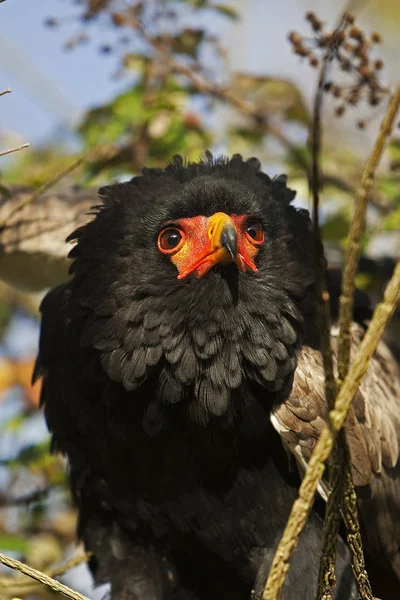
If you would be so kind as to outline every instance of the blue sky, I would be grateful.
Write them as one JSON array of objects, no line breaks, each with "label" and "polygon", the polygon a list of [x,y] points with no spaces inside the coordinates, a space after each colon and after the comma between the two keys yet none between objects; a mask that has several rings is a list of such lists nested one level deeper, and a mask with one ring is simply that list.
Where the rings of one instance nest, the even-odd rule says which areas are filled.
[{"label": "blue sky", "polygon": [[46,138],[63,122],[69,127],[78,120],[86,108],[109,99],[119,89],[125,87],[128,83],[113,80],[111,76],[115,68],[115,58],[98,54],[97,47],[106,41],[104,31],[95,27],[92,43],[78,48],[71,52],[63,50],[63,42],[80,30],[79,22],[66,21],[60,29],[49,29],[43,25],[46,18],[54,15],[58,18],[69,17],[77,13],[77,7],[64,0],[8,0],[0,5],[0,89],[12,87],[13,93],[1,99],[0,131],[11,130],[32,143]]},{"label": "blue sky", "polygon": [[[117,67],[116,57],[98,54],[99,46],[108,42],[113,34],[102,24],[91,27],[91,42],[72,51],[64,51],[63,43],[82,30],[78,21],[72,18],[82,10],[69,0],[7,0],[0,5],[0,89],[11,87],[14,93],[1,98],[0,133],[14,132],[20,140],[36,144],[64,128],[71,131],[87,108],[108,100],[117,92],[128,85],[130,79],[116,80],[112,77]],[[298,57],[293,56],[287,40],[288,30],[308,31],[303,17],[306,10],[315,10],[325,20],[333,24],[345,1],[318,0],[255,0],[230,0],[242,15],[241,23],[224,26],[221,30],[224,43],[229,49],[231,70],[250,70],[256,73],[293,78],[308,99],[312,95],[315,84],[315,73],[306,66],[301,66]],[[381,49],[389,67],[389,81],[398,76],[398,35],[387,36],[385,30],[385,46]],[[368,11],[370,4],[366,3],[366,9],[361,14],[361,22],[372,22],[368,29],[381,27],[376,14],[372,18]],[[45,19],[52,16],[63,20],[63,26],[54,30],[44,26]],[[208,18],[207,25],[217,29],[221,22]],[[334,128],[341,129],[342,123],[336,123]]]},{"label": "blue sky", "polygon": [[[107,42],[112,34],[101,24],[91,28],[92,33],[91,42],[72,51],[65,51],[62,44],[81,30],[79,22],[72,18],[81,11],[68,0],[8,0],[0,5],[0,88],[12,87],[13,93],[1,99],[0,132],[11,131],[17,133],[21,140],[37,143],[53,134],[56,129],[63,125],[68,129],[78,122],[86,108],[110,99],[118,90],[123,89],[130,83],[128,79],[116,81],[112,76],[117,66],[115,56],[100,55],[98,49],[100,45]],[[288,28],[304,27],[304,4],[298,0],[285,0],[278,6],[274,0],[249,0],[245,2],[232,2],[243,15],[242,23],[223,26],[225,44],[230,48],[230,63],[233,70],[249,70],[276,75],[297,77],[298,60],[292,56],[286,37]],[[44,26],[45,19],[51,16],[64,20],[62,28],[50,29]],[[302,74],[306,92],[313,79],[313,74],[305,67]],[[207,26],[218,27],[222,22],[214,19],[208,19]]]}]

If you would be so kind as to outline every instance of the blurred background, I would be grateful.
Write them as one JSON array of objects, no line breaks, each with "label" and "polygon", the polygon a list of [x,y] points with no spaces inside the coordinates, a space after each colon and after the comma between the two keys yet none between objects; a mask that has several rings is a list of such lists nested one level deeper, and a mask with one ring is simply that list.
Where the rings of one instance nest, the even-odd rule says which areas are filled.
[{"label": "blurred background", "polygon": [[[324,172],[322,215],[323,233],[330,262],[334,267],[341,264],[349,220],[363,162],[372,148],[391,90],[399,78],[400,4],[397,0],[355,0],[347,4],[331,0],[144,0],[7,0],[0,5],[0,92],[11,87],[13,92],[0,96],[0,152],[29,141],[30,148],[0,157],[0,551],[50,573],[83,550],[75,546],[75,515],[66,484],[64,460],[49,454],[49,438],[38,403],[40,385],[30,385],[39,332],[38,306],[47,288],[67,278],[66,235],[88,218],[86,212],[96,201],[95,189],[106,183],[127,179],[144,167],[164,166],[177,152],[194,161],[208,148],[215,154],[240,154],[259,157],[267,174],[288,173],[290,187],[297,189],[297,204],[310,207],[307,173],[310,157],[307,144],[310,118],[325,36],[333,30],[344,7],[355,17],[357,29],[350,38],[346,58],[333,65],[324,100],[322,161]],[[368,212],[368,231],[363,240],[363,258],[357,283],[376,301],[391,273],[394,258],[400,255],[400,127],[393,134],[377,175]],[[51,596],[47,590],[0,568],[0,600]],[[62,580],[91,598],[102,598],[106,588],[94,591],[84,563],[62,575]],[[361,40],[369,54],[368,72],[378,81],[372,93],[362,74],[357,47]],[[303,52],[294,53],[293,34],[301,36]],[[391,327],[392,340],[400,333],[398,314]]]}]

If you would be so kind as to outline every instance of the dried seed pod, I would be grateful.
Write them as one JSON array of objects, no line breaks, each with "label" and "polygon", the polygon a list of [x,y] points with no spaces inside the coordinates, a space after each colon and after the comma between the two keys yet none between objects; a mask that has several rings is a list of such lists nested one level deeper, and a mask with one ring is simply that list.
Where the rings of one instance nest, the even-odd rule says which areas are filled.
[{"label": "dried seed pod", "polygon": [[346,72],[350,71],[352,67],[350,60],[346,59],[342,59],[340,62],[341,69]]},{"label": "dried seed pod", "polygon": [[298,55],[303,57],[307,57],[311,54],[310,50],[307,49],[303,46],[297,46],[294,48],[294,52]]},{"label": "dried seed pod", "polygon": [[[314,12],[308,11],[305,16],[315,33],[314,38],[310,40],[293,31],[289,35],[289,39],[293,47],[293,52],[306,59],[311,67],[317,68],[321,62],[320,55],[325,55],[325,60],[335,63],[343,71],[350,73],[353,83],[348,87],[336,85],[331,81],[325,82],[322,86],[323,92],[330,93],[337,99],[342,98],[342,104],[335,109],[335,114],[340,117],[344,114],[347,105],[355,106],[362,100],[367,100],[372,107],[379,104],[387,91],[380,85],[378,73],[383,67],[383,61],[379,59],[375,60],[370,60],[370,52],[373,43],[378,43],[382,40],[380,34],[374,32],[369,36],[359,27],[355,23],[354,15],[347,14],[343,25],[340,30],[329,33],[323,30],[323,23]],[[364,127],[365,122],[361,120],[357,123],[360,128]]]},{"label": "dried seed pod", "polygon": [[340,31],[336,34],[335,38],[339,45],[345,40],[346,36],[344,31]]},{"label": "dried seed pod", "polygon": [[347,100],[348,104],[352,106],[356,106],[359,103],[361,95],[360,94],[360,90],[359,88],[355,88],[354,90],[349,96]]},{"label": "dried seed pod", "polygon": [[112,52],[112,48],[111,46],[107,44],[104,44],[99,47],[99,52],[103,54],[109,54]]},{"label": "dried seed pod", "polygon": [[359,41],[363,41],[364,39],[364,35],[360,28],[356,26],[354,26],[350,29],[349,33],[349,37],[355,39]]},{"label": "dried seed pod", "polygon": [[318,46],[321,48],[323,48],[329,45],[331,41],[332,37],[332,36],[328,34],[324,34],[320,36],[318,40]]},{"label": "dried seed pod", "polygon": [[46,19],[45,18],[44,25],[50,28],[54,28],[58,26],[59,24],[58,20],[55,18],[51,17]]},{"label": "dried seed pod", "polygon": [[364,52],[360,52],[358,56],[358,58],[360,62],[360,67],[365,67],[369,65],[369,59],[365,53]]},{"label": "dried seed pod", "polygon": [[336,98],[340,98],[342,95],[342,88],[338,86],[334,86],[333,91],[333,96]]},{"label": "dried seed pod", "polygon": [[369,98],[369,103],[371,106],[375,106],[379,105],[379,104],[381,100],[379,96],[374,93],[372,93]]},{"label": "dried seed pod", "polygon": [[323,27],[323,25],[322,21],[315,21],[312,23],[312,27],[313,31],[317,33],[321,31]]},{"label": "dried seed pod", "polygon": [[300,35],[296,32],[290,32],[288,36],[289,41],[293,44],[300,44],[302,43],[302,39]]},{"label": "dried seed pod", "polygon": [[376,44],[382,43],[382,37],[379,33],[375,32],[371,34],[371,41],[374,43],[378,43]]},{"label": "dried seed pod", "polygon": [[112,21],[114,25],[118,27],[126,25],[128,23],[128,19],[127,15],[121,12],[113,12],[111,16]]},{"label": "dried seed pod", "polygon": [[368,78],[370,74],[370,70],[368,66],[364,65],[366,66],[362,66],[359,70],[360,75],[365,78]]}]

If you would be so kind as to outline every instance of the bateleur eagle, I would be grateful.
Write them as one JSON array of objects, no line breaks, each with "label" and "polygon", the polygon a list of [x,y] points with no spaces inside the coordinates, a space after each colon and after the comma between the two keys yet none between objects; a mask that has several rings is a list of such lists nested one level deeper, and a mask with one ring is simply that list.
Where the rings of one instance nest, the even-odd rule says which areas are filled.
[{"label": "bateleur eagle", "polygon": [[[295,193],[286,187],[286,176],[268,178],[255,158],[244,161],[240,155],[214,160],[209,152],[199,163],[187,164],[178,156],[164,169],[146,169],[131,181],[102,188],[93,220],[73,233],[71,280],[49,292],[42,303],[42,328],[35,377],[43,377],[42,402],[55,449],[68,457],[71,487],[79,512],[78,534],[93,554],[90,565],[97,583],[111,582],[113,600],[203,600],[260,598],[275,549],[300,484],[295,463],[304,468],[327,415],[315,298],[314,248],[308,212],[291,205]],[[388,349],[381,343],[357,395],[346,429],[356,486],[361,486],[360,505],[365,542],[370,553],[400,576],[400,471],[399,466],[400,398],[399,370]],[[282,595],[283,600],[315,599],[323,523],[317,501],[294,555]],[[341,538],[338,544],[336,599],[356,598],[346,546]],[[353,348],[357,347],[363,334],[362,324],[353,324]]]}]

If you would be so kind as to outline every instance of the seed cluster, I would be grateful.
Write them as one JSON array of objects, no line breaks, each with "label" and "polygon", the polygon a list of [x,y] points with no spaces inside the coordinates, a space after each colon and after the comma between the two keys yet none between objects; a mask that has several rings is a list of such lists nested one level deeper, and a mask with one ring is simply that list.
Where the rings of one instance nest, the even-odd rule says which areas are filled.
[{"label": "seed cluster", "polygon": [[[295,32],[289,33],[289,40],[295,53],[306,59],[312,67],[317,68],[323,60],[328,60],[340,70],[348,75],[349,84],[337,84],[332,80],[326,80],[323,85],[323,90],[338,101],[335,111],[336,116],[342,116],[348,107],[357,107],[361,101],[366,101],[372,107],[378,106],[390,90],[381,84],[380,77],[384,64],[382,60],[371,58],[371,52],[377,44],[383,42],[380,34],[375,32],[368,36],[362,29],[355,24],[353,15],[347,14],[344,18],[340,27],[330,33],[326,31],[324,23],[312,12],[306,12],[306,20],[310,23],[314,36],[310,38],[306,38]],[[364,129],[366,125],[366,120],[359,120],[357,124],[359,128]]]}]

